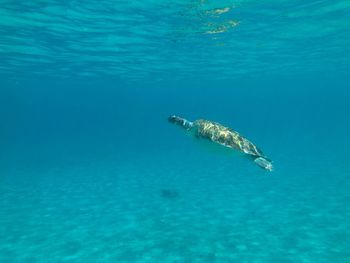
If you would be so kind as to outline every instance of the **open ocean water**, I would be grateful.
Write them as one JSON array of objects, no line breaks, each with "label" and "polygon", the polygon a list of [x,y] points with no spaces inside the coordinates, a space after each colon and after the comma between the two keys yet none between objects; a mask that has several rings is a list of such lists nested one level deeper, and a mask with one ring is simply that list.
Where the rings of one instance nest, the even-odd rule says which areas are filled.
[{"label": "open ocean water", "polygon": [[[349,263],[350,256],[350,2],[346,0],[259,0],[215,1],[204,0],[82,1],[65,1],[47,0],[17,1],[1,0],[0,5],[0,263],[91,262],[162,262],[313,263]],[[273,160],[274,172],[265,171],[246,158],[212,148],[185,134],[184,130],[168,123],[167,118],[174,113],[192,121],[202,118],[219,122],[236,130],[260,147]]]}]

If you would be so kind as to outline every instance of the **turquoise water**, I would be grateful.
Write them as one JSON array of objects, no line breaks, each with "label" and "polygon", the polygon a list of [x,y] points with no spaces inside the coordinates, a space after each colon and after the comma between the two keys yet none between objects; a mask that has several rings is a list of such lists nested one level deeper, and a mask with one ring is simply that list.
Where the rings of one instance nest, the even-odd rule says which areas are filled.
[{"label": "turquoise water", "polygon": [[[344,0],[247,1],[90,1],[85,3],[74,1],[39,1],[25,2],[1,1],[0,14],[0,262],[244,262],[249,263],[350,262],[350,160],[349,119],[350,3]],[[168,123],[167,119],[172,113],[193,121],[201,118],[217,121],[238,131],[256,144],[273,160],[274,171],[270,173],[261,169],[248,159],[212,148],[186,135],[185,131]]]}]

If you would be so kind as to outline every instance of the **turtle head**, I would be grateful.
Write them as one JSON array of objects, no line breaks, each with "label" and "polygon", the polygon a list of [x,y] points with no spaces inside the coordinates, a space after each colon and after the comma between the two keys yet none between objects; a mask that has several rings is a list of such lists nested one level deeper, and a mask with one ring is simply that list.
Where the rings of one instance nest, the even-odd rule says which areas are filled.
[{"label": "turtle head", "polygon": [[270,171],[274,170],[273,169],[272,161],[267,158],[263,157],[259,157],[255,159],[254,160],[254,161],[257,165],[266,170]]},{"label": "turtle head", "polygon": [[168,117],[168,121],[171,123],[177,123],[181,118],[175,115],[172,115]]},{"label": "turtle head", "polygon": [[175,115],[172,115],[168,117],[168,121],[171,123],[173,123],[182,127],[186,129],[187,130],[191,128],[192,128],[193,124],[193,123],[183,118],[179,117]]}]

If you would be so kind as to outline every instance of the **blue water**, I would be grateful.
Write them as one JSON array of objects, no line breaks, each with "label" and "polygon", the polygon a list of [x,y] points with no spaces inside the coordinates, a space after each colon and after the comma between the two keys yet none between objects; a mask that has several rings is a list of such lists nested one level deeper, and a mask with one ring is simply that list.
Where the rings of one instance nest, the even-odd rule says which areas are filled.
[{"label": "blue water", "polygon": [[[350,102],[350,3],[345,0],[306,0],[168,1],[36,1],[0,1],[0,262],[152,262],[327,263],[350,263]],[[185,131],[167,122],[167,117],[173,113],[191,120],[203,118],[219,122],[238,131],[252,141],[274,161],[274,172],[264,171],[246,158],[211,148],[186,135]]]}]

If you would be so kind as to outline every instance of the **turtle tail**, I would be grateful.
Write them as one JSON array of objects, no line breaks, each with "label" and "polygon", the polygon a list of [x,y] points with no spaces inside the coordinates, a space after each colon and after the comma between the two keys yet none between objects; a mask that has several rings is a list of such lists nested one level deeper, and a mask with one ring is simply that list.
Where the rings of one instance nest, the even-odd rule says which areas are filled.
[{"label": "turtle tail", "polygon": [[193,122],[191,122],[183,118],[173,115],[168,117],[168,121],[171,123],[173,123],[182,127],[186,129],[187,130],[191,129],[193,126]]}]

